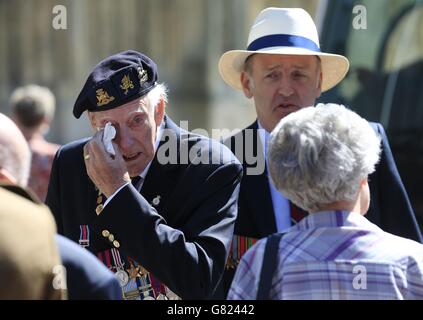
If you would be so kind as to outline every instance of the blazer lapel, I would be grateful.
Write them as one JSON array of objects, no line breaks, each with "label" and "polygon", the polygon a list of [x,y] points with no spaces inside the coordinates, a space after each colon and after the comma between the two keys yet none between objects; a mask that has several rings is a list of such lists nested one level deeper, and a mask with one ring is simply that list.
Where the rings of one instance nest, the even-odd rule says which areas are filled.
[{"label": "blazer lapel", "polygon": [[[261,237],[263,237],[276,232],[276,223],[274,215],[274,210],[269,185],[269,183],[266,164],[265,169],[263,173],[258,175],[249,175],[245,177],[243,181],[246,195],[246,199],[249,203]],[[258,161],[266,161],[262,158],[263,152],[263,146],[261,140],[257,135],[259,134],[257,121],[256,121],[246,129],[254,129],[253,150],[254,153],[257,157]]]},{"label": "blazer lapel", "polygon": [[274,210],[271,196],[266,171],[264,174],[252,176],[245,180],[244,184],[246,189],[247,197],[259,232],[261,237],[263,237],[276,232],[276,224],[274,214]]},{"label": "blazer lapel", "polygon": [[[141,194],[157,211],[161,213],[166,220],[167,220],[172,218],[165,216],[166,212],[168,211],[160,210],[165,206],[169,196],[174,190],[175,182],[178,178],[179,174],[178,165],[173,163],[163,164],[159,163],[158,158],[158,153],[156,150],[156,153],[141,189]],[[177,157],[176,159],[179,159],[179,155],[180,129],[167,117],[165,117],[165,133],[160,143],[158,149],[166,143],[172,143],[176,143]],[[174,141],[169,142],[170,139],[175,139]]]}]

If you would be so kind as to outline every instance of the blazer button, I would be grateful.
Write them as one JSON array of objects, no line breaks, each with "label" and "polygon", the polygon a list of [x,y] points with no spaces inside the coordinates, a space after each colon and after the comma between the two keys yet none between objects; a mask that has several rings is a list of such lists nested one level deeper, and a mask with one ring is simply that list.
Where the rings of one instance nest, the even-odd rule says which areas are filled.
[{"label": "blazer button", "polygon": [[114,235],[112,234],[111,233],[108,237],[109,241],[112,242],[114,241]]},{"label": "blazer button", "polygon": [[108,230],[103,230],[102,233],[103,237],[109,237],[110,233]]},{"label": "blazer button", "polygon": [[116,240],[115,241],[114,239],[113,244],[116,248],[119,248],[120,247],[120,243]]}]

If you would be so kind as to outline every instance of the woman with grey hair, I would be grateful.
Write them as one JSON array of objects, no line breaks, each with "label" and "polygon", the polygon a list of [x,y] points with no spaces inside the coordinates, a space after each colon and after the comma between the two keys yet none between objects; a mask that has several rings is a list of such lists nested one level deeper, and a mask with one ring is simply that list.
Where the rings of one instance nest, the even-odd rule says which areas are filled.
[{"label": "woman with grey hair", "polygon": [[[242,258],[227,299],[256,299],[259,290],[259,298],[282,299],[423,299],[423,245],[385,232],[364,217],[369,207],[370,195],[367,178],[374,170],[380,154],[380,139],[365,119],[341,105],[331,104],[305,108],[282,119],[271,134],[268,159],[270,175],[277,189],[296,205],[310,212],[308,216],[282,234],[271,236],[256,243]],[[268,274],[269,290],[263,293],[263,277],[271,268],[269,251],[265,253],[266,245],[272,241],[277,238],[272,274]]]},{"label": "woman with grey hair", "polygon": [[[286,121],[281,121],[271,135],[269,150],[269,168],[272,179],[277,189],[288,197],[293,203],[309,212],[314,212],[333,208],[335,203],[341,202],[340,209],[345,209],[346,202],[353,204],[358,196],[365,197],[368,190],[367,176],[374,171],[379,158],[380,148],[380,140],[366,120],[342,106],[333,104],[324,105],[320,104],[316,108],[310,107]],[[362,201],[363,208],[357,208],[358,212],[364,214],[367,210],[368,203]]]}]

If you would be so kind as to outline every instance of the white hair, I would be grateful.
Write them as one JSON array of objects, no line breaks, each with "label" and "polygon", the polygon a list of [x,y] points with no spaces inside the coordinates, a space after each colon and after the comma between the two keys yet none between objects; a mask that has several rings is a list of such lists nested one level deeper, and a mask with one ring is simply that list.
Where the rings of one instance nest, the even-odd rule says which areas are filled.
[{"label": "white hair", "polygon": [[268,160],[271,177],[277,189],[290,199],[296,205],[310,212],[316,212],[324,205],[343,200],[355,200],[358,193],[360,182],[375,170],[375,166],[379,159],[380,151],[380,138],[367,121],[354,112],[341,105],[333,104],[319,104],[315,107],[306,107],[283,118],[272,132],[270,139]]},{"label": "white hair", "polygon": [[18,128],[8,117],[0,113],[0,168],[5,170],[18,182],[16,183],[26,188],[30,172],[31,162],[31,152],[29,146],[20,130]]},{"label": "white hair", "polygon": [[148,100],[151,110],[156,107],[162,98],[167,104],[168,100],[168,96],[167,95],[168,89],[166,85],[162,83],[160,83],[155,86],[152,90],[147,93],[146,97]]}]

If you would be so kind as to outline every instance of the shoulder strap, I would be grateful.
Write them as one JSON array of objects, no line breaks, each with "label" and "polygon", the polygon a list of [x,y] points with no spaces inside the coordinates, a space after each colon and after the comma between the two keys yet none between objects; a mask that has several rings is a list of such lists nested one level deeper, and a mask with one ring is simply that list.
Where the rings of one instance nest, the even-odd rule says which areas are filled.
[{"label": "shoulder strap", "polygon": [[268,300],[272,282],[273,275],[277,265],[277,257],[278,253],[279,243],[284,234],[285,233],[275,233],[268,237],[266,243],[265,249],[261,271],[257,294],[257,300]]}]

